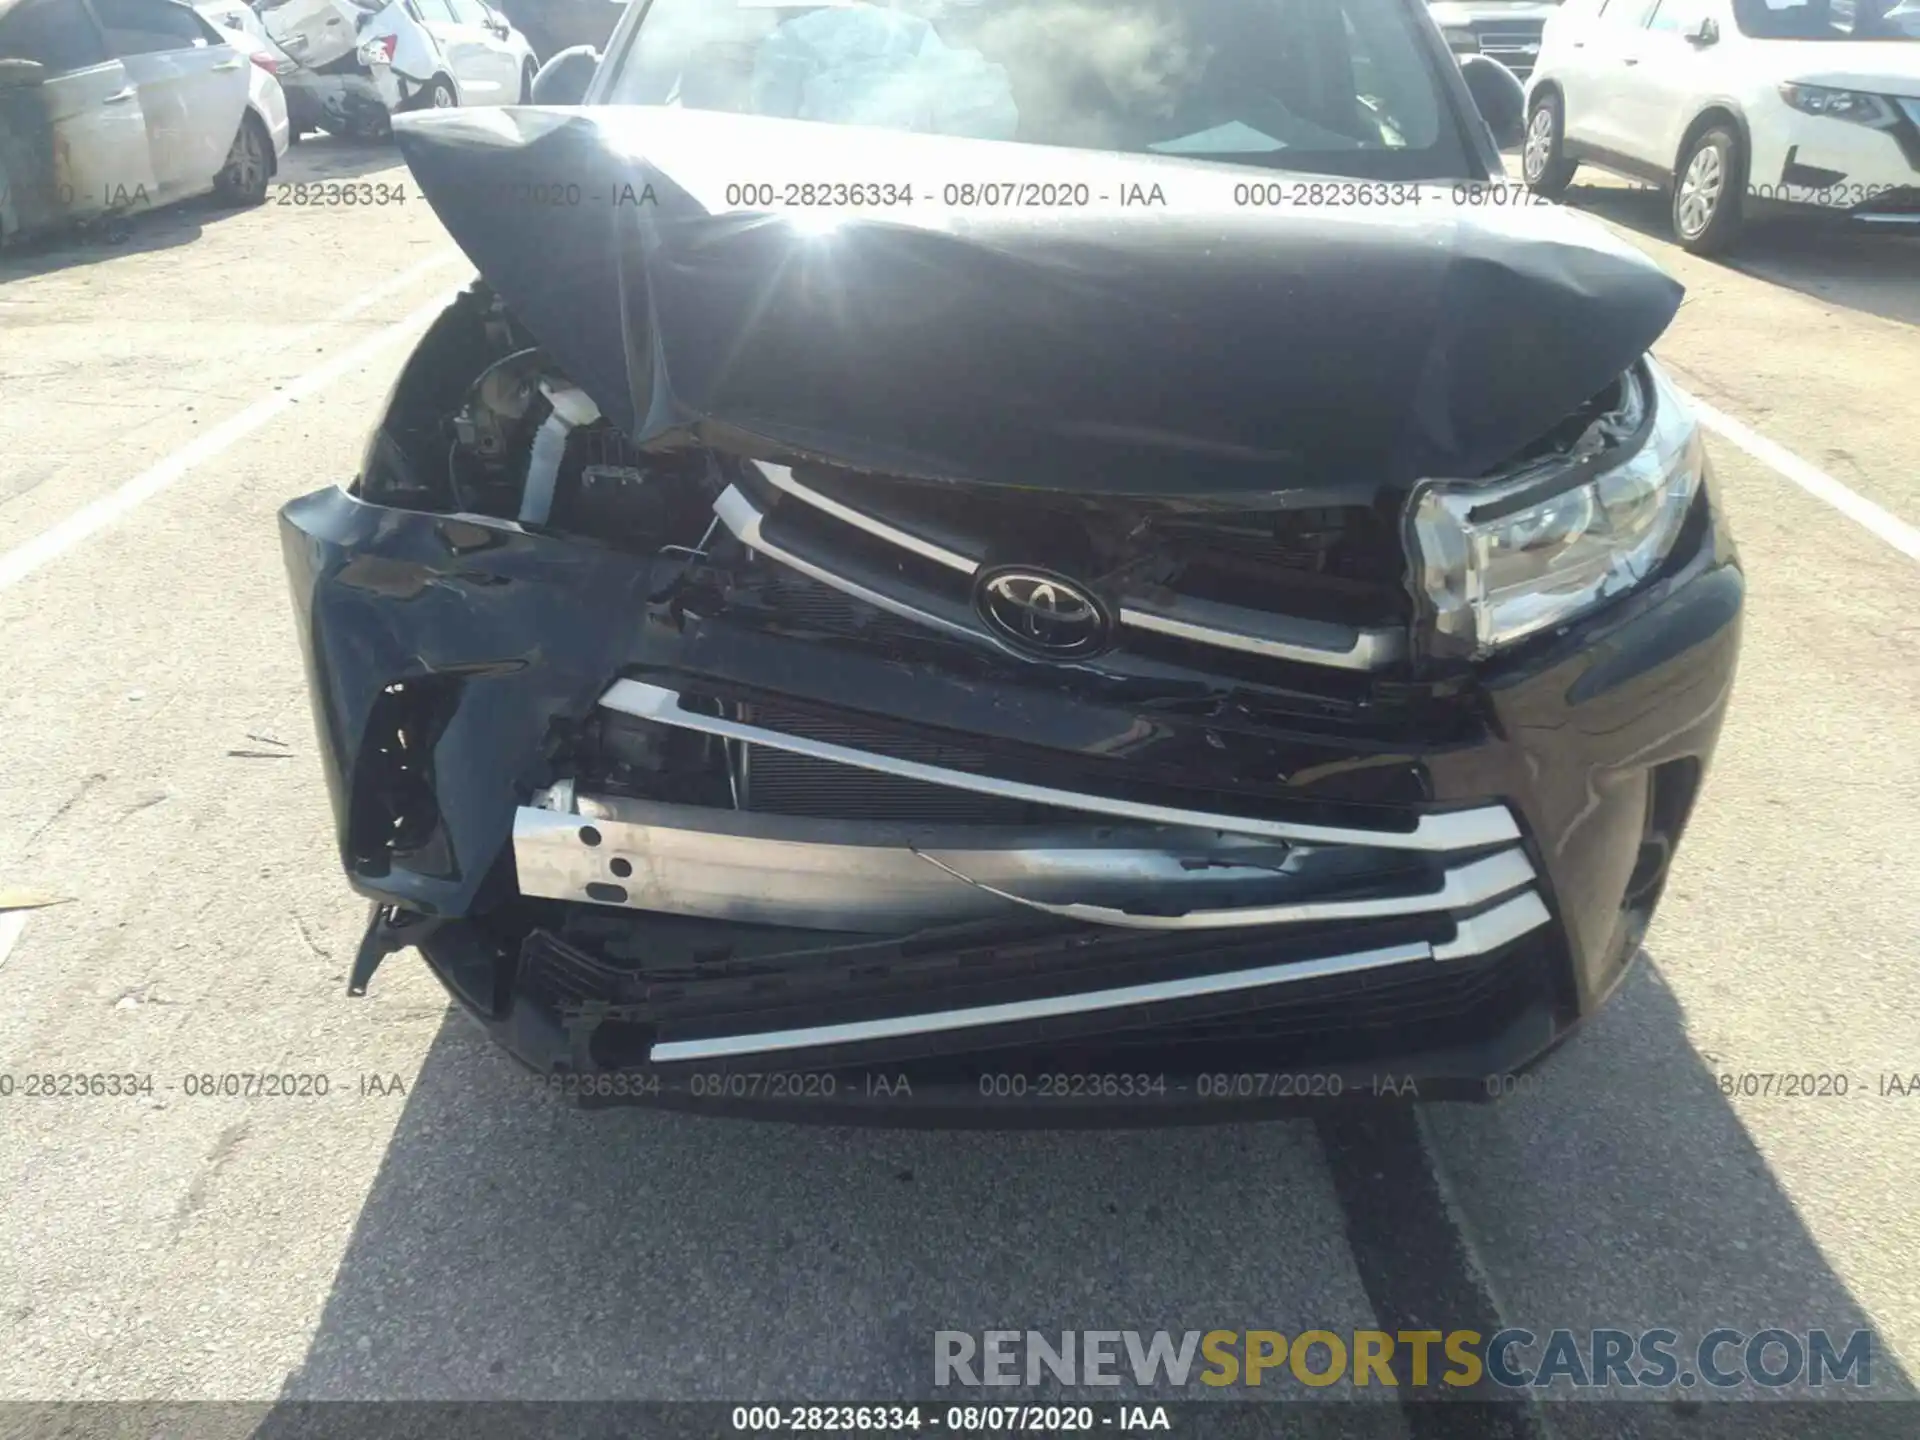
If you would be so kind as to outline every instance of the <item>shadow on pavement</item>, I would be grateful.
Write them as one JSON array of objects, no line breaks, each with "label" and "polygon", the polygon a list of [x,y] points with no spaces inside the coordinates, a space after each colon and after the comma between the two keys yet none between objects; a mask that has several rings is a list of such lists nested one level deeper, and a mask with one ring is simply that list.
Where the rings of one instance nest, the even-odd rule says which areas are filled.
[{"label": "shadow on pavement", "polygon": [[[1718,1392],[1704,1383],[1658,1393],[1662,1404],[1553,1404],[1550,1415],[1557,1440],[1628,1434],[1658,1440],[1705,1437],[1693,1411],[1717,1412],[1728,1399],[1823,1401],[1812,1419],[1807,1404],[1738,1404],[1742,1437],[1920,1434],[1920,1412],[1911,1404],[1840,1405],[1845,1400],[1913,1401],[1916,1391],[1866,1310],[1831,1266],[1717,1084],[1713,1061],[1688,1044],[1682,1007],[1646,953],[1611,1005],[1537,1070],[1531,1091],[1495,1106],[1435,1106],[1425,1113],[1429,1140],[1475,1241],[1506,1324],[1535,1331],[1543,1344],[1514,1353],[1536,1368],[1553,1328],[1676,1329],[1684,1375],[1693,1346],[1713,1329],[1827,1331],[1838,1349],[1856,1329],[1873,1333],[1871,1387],[1830,1381],[1818,1392],[1801,1383],[1772,1392],[1753,1384]],[[1857,1096],[1773,1102],[1801,1106],[1893,1103]],[[1739,1347],[1717,1353],[1722,1369],[1738,1363]],[[1548,1393],[1557,1398],[1571,1394],[1561,1383]],[[1635,1426],[1618,1428],[1623,1409]]]},{"label": "shadow on pavement", "polygon": [[283,185],[354,180],[389,170],[385,183],[407,183],[409,194],[418,196],[394,146],[321,136],[308,138],[283,155],[263,206],[234,208],[209,196],[93,222],[29,234],[0,252],[0,284],[138,254],[191,245],[207,230],[257,209],[274,210]]},{"label": "shadow on pavement", "polygon": [[[1815,218],[1786,217],[1751,221],[1732,253],[1715,259],[1727,267],[1825,302],[1897,322],[1920,326],[1920,235],[1907,235],[1838,226]],[[1649,186],[1574,184],[1565,195],[1565,203],[1664,243],[1674,243],[1669,202],[1665,192]]]},{"label": "shadow on pavement", "polygon": [[316,133],[306,137],[283,157],[275,180],[279,183],[310,183],[316,181],[360,179],[391,170],[395,173],[387,180],[409,178],[393,141],[356,140]]},{"label": "shadow on pavement", "polygon": [[[932,1333],[941,1328],[1340,1329],[1370,1325],[1311,1125],[1299,1121],[1160,1132],[951,1133],[810,1128],[633,1111],[579,1113],[552,1099],[454,1015],[426,1058],[338,1270],[307,1358],[284,1384],[281,1399],[955,1399],[932,1388]],[[1512,1322],[1536,1329],[1667,1326],[1694,1340],[1715,1327],[1873,1329],[1687,1042],[1677,1004],[1648,963],[1603,1018],[1550,1061],[1537,1092],[1493,1107],[1432,1107],[1429,1131]],[[1629,1408],[1636,1430],[1565,1432],[1695,1435],[1673,1391]],[[1875,1347],[1872,1396],[1913,1393],[1889,1350]],[[1629,1407],[1572,1406],[1582,1427]],[[1334,1392],[1268,1391],[1274,1400]]]}]

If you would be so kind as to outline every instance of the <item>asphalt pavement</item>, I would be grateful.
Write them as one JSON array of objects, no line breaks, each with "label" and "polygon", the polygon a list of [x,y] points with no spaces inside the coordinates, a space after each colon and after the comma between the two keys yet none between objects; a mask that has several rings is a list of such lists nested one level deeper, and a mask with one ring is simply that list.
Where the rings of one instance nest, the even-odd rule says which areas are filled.
[{"label": "asphalt pavement", "polygon": [[[1920,1029],[1911,989],[1920,935],[1920,553],[1903,550],[1920,518],[1920,242],[1888,236],[1760,235],[1733,264],[1692,259],[1665,242],[1660,198],[1609,184],[1572,195],[1688,285],[1686,305],[1656,353],[1724,421],[1708,440],[1750,577],[1744,653],[1730,720],[1642,963],[1613,1006],[1545,1065],[1531,1091],[1494,1106],[1429,1106],[1386,1134],[1303,1120],[1162,1132],[957,1134],[803,1128],[635,1111],[580,1113],[537,1089],[461,1019],[411,953],[390,960],[364,1000],[343,994],[364,912],[339,875],[273,519],[284,500],[350,474],[397,365],[435,302],[472,273],[424,204],[194,208],[142,218],[123,240],[63,243],[0,258],[0,893],[54,903],[0,917],[0,1073],[151,1074],[152,1094],[0,1099],[0,1399],[553,1398],[931,1398],[935,1330],[1354,1329],[1479,1319],[1534,1329],[1873,1331],[1872,1397],[1906,1396],[1920,1352],[1920,1095],[1885,1094],[1885,1076],[1920,1076]],[[317,139],[294,149],[280,179],[403,179],[392,151]],[[326,1096],[190,1096],[187,1077],[235,1072],[326,1076]],[[1743,1074],[1845,1075],[1846,1095],[1741,1095]],[[1635,1434],[1693,1433],[1662,1396]],[[1588,1433],[1578,1406],[1544,1406],[1545,1433]],[[1289,1380],[1267,1397],[1326,1398]]]}]

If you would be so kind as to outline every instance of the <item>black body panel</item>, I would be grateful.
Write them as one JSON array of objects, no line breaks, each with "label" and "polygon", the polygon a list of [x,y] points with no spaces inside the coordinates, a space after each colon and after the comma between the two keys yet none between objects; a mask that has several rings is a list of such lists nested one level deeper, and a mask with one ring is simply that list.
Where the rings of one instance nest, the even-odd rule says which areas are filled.
[{"label": "black body panel", "polygon": [[[1555,210],[1453,206],[1444,187],[1395,210],[1236,208],[1234,184],[1284,173],[1169,158],[1110,155],[680,110],[611,107],[582,111],[511,109],[414,117],[395,125],[402,152],[449,231],[522,321],[615,424],[644,443],[671,436],[908,477],[1105,493],[1216,495],[1341,486],[1361,501],[1432,476],[1474,477],[1501,464],[1618,375],[1650,346],[1678,309],[1681,287],[1592,222]],[[878,212],[836,212],[830,229],[804,216],[728,209],[727,185],[800,174],[825,180],[897,176],[922,192],[914,203]],[[1106,208],[951,210],[937,204],[944,179],[1046,180],[1085,179]],[[1159,187],[1167,203],[1116,210],[1117,197]],[[579,204],[533,203],[572,183]]]}]

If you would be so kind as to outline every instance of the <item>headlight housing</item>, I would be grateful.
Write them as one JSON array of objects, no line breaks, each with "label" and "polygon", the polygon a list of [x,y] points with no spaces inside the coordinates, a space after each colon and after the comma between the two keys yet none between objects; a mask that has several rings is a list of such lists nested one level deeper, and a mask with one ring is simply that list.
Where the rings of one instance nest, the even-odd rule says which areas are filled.
[{"label": "headlight housing", "polygon": [[1789,82],[1779,86],[1779,94],[1790,107],[1807,114],[1850,121],[1874,128],[1891,128],[1898,123],[1899,116],[1884,98],[1871,93]]},{"label": "headlight housing", "polygon": [[1478,38],[1471,28],[1448,26],[1442,28],[1443,35],[1453,53],[1478,53],[1481,48]]},{"label": "headlight housing", "polygon": [[1623,403],[1591,425],[1571,449],[1490,482],[1426,481],[1408,501],[1407,526],[1415,595],[1426,620],[1428,651],[1437,656],[1478,658],[1564,623],[1644,581],[1668,557],[1702,480],[1706,457],[1695,421],[1679,394],[1648,359],[1622,377]]}]

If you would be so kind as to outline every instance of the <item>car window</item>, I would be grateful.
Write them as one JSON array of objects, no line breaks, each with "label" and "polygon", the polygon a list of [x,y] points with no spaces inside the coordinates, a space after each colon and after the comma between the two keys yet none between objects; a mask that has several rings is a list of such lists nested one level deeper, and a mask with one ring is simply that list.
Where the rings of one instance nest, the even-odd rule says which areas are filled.
[{"label": "car window", "polygon": [[1690,29],[1707,14],[1709,8],[1704,0],[1660,0],[1648,26],[1649,30],[1665,33],[1681,33]]},{"label": "car window", "polygon": [[1168,154],[1336,174],[1400,179],[1462,174],[1466,149],[1411,11],[1397,0],[977,0],[969,5],[909,0],[894,5],[750,0],[655,0],[602,92],[608,104],[669,105],[1088,149]]},{"label": "car window", "polygon": [[456,19],[448,0],[411,0],[424,23],[455,23]]},{"label": "car window", "polygon": [[202,47],[219,42],[218,38],[191,9],[172,0],[94,0],[94,10],[106,32],[109,48],[117,57]]},{"label": "car window", "polygon": [[1920,35],[1895,12],[1904,8],[1898,0],[1793,0],[1733,0],[1734,23],[1745,37],[1765,40],[1914,42]]},{"label": "car window", "polygon": [[1654,10],[1657,0],[1605,0],[1598,17],[1604,24],[1625,28],[1638,29],[1645,26]]},{"label": "car window", "polygon": [[0,19],[0,59],[32,60],[46,66],[50,73],[64,73],[106,63],[111,57],[103,37],[78,0],[29,0]]},{"label": "car window", "polygon": [[450,7],[454,18],[461,23],[471,25],[485,25],[488,21],[488,15],[485,7],[476,0],[444,0]]}]

